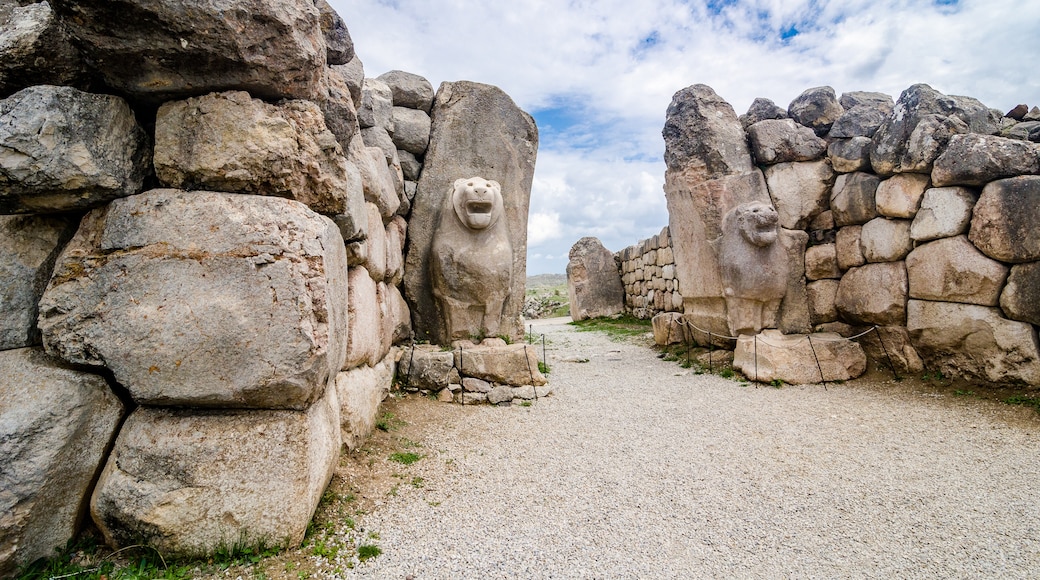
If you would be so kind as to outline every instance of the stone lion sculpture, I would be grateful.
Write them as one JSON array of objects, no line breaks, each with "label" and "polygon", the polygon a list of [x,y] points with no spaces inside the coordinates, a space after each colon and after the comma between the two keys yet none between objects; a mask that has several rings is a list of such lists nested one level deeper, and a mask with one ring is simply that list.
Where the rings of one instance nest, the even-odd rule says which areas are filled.
[{"label": "stone lion sculpture", "polygon": [[723,217],[722,234],[716,242],[729,328],[733,335],[756,334],[764,328],[775,328],[780,304],[787,292],[789,268],[785,249],[779,241],[778,213],[771,205],[756,201],[738,205]]},{"label": "stone lion sculpture", "polygon": [[449,340],[469,339],[478,336],[494,336],[499,333],[504,304],[512,285],[513,253],[507,225],[503,219],[504,207],[500,183],[479,177],[455,180],[442,210],[431,248],[430,261],[432,290]]}]

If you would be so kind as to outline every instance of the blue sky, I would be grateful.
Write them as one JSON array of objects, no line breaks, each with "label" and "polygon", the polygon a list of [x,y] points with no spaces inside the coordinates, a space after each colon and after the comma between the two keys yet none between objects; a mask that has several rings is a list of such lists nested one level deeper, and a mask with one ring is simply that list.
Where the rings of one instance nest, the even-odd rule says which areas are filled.
[{"label": "blue sky", "polygon": [[468,80],[498,85],[539,122],[540,145],[529,219],[528,274],[564,272],[570,246],[582,236],[596,236],[614,251],[657,233],[668,222],[663,191],[664,169],[661,129],[673,93],[696,82],[710,85],[742,114],[755,97],[768,97],[784,108],[805,89],[828,84],[839,93],[860,90],[887,92],[894,97],[911,85],[922,81],[947,94],[970,95],[1003,112],[1020,103],[1040,106],[1040,76],[1035,73],[1040,57],[1040,0],[653,0],[513,0],[506,2],[467,0],[329,0],[346,22],[370,78],[396,68],[420,74],[437,86],[444,81]]}]

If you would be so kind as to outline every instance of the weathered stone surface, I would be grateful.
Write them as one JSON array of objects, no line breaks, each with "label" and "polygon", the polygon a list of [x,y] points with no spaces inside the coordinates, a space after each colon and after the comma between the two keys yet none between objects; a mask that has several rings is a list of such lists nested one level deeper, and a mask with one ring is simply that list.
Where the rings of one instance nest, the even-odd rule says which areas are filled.
[{"label": "weathered stone surface", "polygon": [[834,244],[820,244],[806,249],[805,256],[805,276],[809,280],[837,279],[841,277],[841,272],[838,267],[836,245]]},{"label": "weathered stone surface", "polygon": [[349,211],[350,197],[362,193],[350,186],[347,163],[335,136],[327,129],[322,112],[314,103],[299,100],[270,105],[242,91],[212,94],[164,104],[157,114],[154,164],[158,178],[167,186],[176,188],[199,189],[281,197],[297,200],[320,213],[335,215]]},{"label": "weathered stone surface", "polygon": [[40,335],[36,324],[38,304],[49,279],[58,254],[74,233],[79,221],[76,216],[0,216],[0,303],[0,351],[26,347],[40,344]]},{"label": "weathered stone surface", "polygon": [[826,86],[808,89],[792,101],[788,108],[788,114],[790,118],[803,125],[810,128],[819,136],[823,136],[827,134],[831,127],[844,113],[844,109],[838,100],[832,87]]},{"label": "weathered stone surface", "polygon": [[1040,173],[1040,148],[1037,144],[991,135],[965,134],[952,136],[948,146],[935,162],[932,172],[932,180],[935,186],[958,185],[971,185],[980,186],[992,181],[1009,177]]},{"label": "weathered stone surface", "polygon": [[[997,121],[989,110],[979,101],[965,97],[953,97],[944,95],[925,84],[917,84],[903,91],[896,103],[890,116],[874,135],[871,153],[871,164],[876,173],[886,176],[901,172],[909,172],[910,167],[904,167],[904,163],[912,165],[914,172],[930,172],[932,162],[944,144],[943,139],[948,139],[952,131],[992,134],[997,130]],[[924,127],[918,127],[923,121],[927,121]]]},{"label": "weathered stone surface", "polygon": [[1034,106],[1022,117],[1022,121],[1040,121],[1040,107]]},{"label": "weathered stone surface", "polygon": [[219,545],[255,545],[260,542],[295,547],[303,540],[306,528],[334,471],[340,452],[340,420],[336,389],[331,379],[323,397],[305,411],[238,410],[208,411],[140,407],[132,413],[123,426],[91,500],[91,514],[110,546],[117,548],[144,543],[170,556],[210,553]]},{"label": "weathered stone surface", "polygon": [[945,188],[932,188],[925,191],[920,208],[912,223],[910,236],[913,241],[920,242],[954,236],[967,232],[972,216],[976,196],[971,190],[960,187],[949,187]]},{"label": "weathered stone surface", "polygon": [[[903,375],[909,373],[920,373],[925,369],[924,364],[912,343],[907,329],[903,326],[878,326],[876,331],[864,335],[857,339],[869,358],[878,364],[893,370],[898,375]],[[860,334],[866,329],[860,328],[854,328],[856,336]]]},{"label": "weathered stone surface", "polygon": [[463,81],[441,84],[433,108],[431,138],[409,220],[409,241],[405,267],[405,295],[412,307],[414,330],[418,339],[449,343],[433,291],[431,264],[434,260],[433,246],[441,224],[456,219],[452,226],[462,231],[462,222],[450,211],[456,180],[477,176],[500,184],[502,216],[498,223],[477,232],[466,227],[468,241],[452,250],[458,255],[481,248],[497,254],[505,238],[511,246],[511,256],[499,262],[496,279],[507,270],[511,271],[510,286],[502,299],[498,329],[493,334],[503,334],[517,341],[523,334],[521,315],[526,277],[527,219],[538,139],[536,126],[532,117],[518,108],[504,92],[493,86]]},{"label": "weathered stone surface", "polygon": [[433,103],[435,94],[431,83],[422,76],[398,70],[393,70],[378,76],[378,80],[383,81],[391,90],[394,106],[406,107],[430,113]]},{"label": "weathered stone surface", "polygon": [[1000,309],[970,304],[909,300],[907,327],[914,345],[928,368],[935,369],[949,375],[980,379],[997,383],[1024,383],[1030,385],[1040,385],[1040,350],[1038,346],[1036,329],[1027,323],[1007,320],[1001,316]]},{"label": "weathered stone surface", "polygon": [[1026,264],[1019,264],[1012,267],[1005,286],[1000,296],[1000,305],[1005,315],[1011,319],[1040,325],[1040,261]]},{"label": "weathered stone surface", "polygon": [[[411,348],[405,348],[399,361],[398,372],[402,384],[415,388],[433,390],[443,388],[451,382],[460,382],[454,363],[455,359],[452,352],[441,351],[439,347],[432,345],[416,345]],[[455,381],[451,381],[453,373]]]},{"label": "weathered stone surface", "polygon": [[624,290],[613,255],[596,237],[583,237],[573,245],[569,253],[569,262],[566,268],[571,315],[574,320],[581,320],[617,314],[624,311]]},{"label": "weathered stone surface", "polygon": [[0,101],[0,213],[54,213],[88,209],[140,191],[147,173],[151,152],[147,137],[126,102],[115,96],[85,93],[70,87],[35,86],[20,91]]},{"label": "weathered stone surface", "polygon": [[761,164],[770,164],[800,161],[812,161],[824,156],[827,144],[810,129],[797,123],[791,119],[782,120],[764,120],[749,126],[747,132],[754,159]]},{"label": "weathered stone surface", "polygon": [[914,218],[919,208],[926,189],[929,183],[929,176],[920,174],[907,173],[895,175],[888,179],[881,181],[876,191],[876,205],[879,215],[895,218]]},{"label": "weathered stone surface", "polygon": [[835,304],[835,300],[839,282],[834,279],[824,279],[811,282],[806,286],[811,325],[837,321],[839,315]]},{"label": "weathered stone surface", "polygon": [[[404,179],[408,182],[412,182],[413,189],[421,174],[422,164],[420,160],[413,154],[403,150],[398,150],[398,156]],[[414,189],[409,197],[409,201],[414,197]]]},{"label": "weathered stone surface", "polygon": [[328,129],[335,137],[340,146],[342,151],[346,152],[351,141],[360,130],[356,108],[351,90],[343,71],[344,67],[329,67],[324,78],[323,91],[318,103],[324,116],[324,121]]},{"label": "weathered stone surface", "polygon": [[382,340],[381,334],[383,323],[377,297],[377,284],[365,267],[352,267],[349,273],[349,289],[347,302],[349,315],[349,334],[347,355],[343,368],[348,369],[363,365],[373,365],[378,363],[381,358],[379,353]]},{"label": "weathered stone surface", "polygon": [[1040,142],[1040,121],[1028,121],[1017,123],[1013,126],[1001,132],[1001,136],[1007,138],[1033,142],[1035,143]]},{"label": "weathered stone surface", "polygon": [[970,241],[989,257],[1006,262],[1019,263],[1040,260],[1040,236],[1036,236],[1036,228],[1040,221],[1040,176],[1022,176],[992,182],[985,187],[975,206],[969,234]]},{"label": "weathered stone surface", "polygon": [[365,76],[363,63],[356,55],[347,63],[343,65],[334,65],[327,67],[331,70],[334,70],[342,76],[345,82],[354,104],[355,111],[359,110],[362,106],[362,88]]},{"label": "weathered stone surface", "polygon": [[362,136],[358,135],[352,141],[348,150],[348,158],[355,164],[362,176],[364,198],[366,202],[374,203],[379,209],[380,213],[384,220],[390,220],[400,207],[400,197],[397,190],[397,180],[381,149],[364,145]]},{"label": "weathered stone surface", "polygon": [[782,227],[789,229],[804,229],[813,218],[828,208],[829,196],[835,177],[834,173],[826,160],[810,162],[781,163],[767,167],[764,172],[770,196],[779,215],[779,222]]},{"label": "weathered stone surface", "polygon": [[496,405],[510,402],[514,399],[513,391],[513,387],[502,385],[493,388],[487,395],[488,404]]},{"label": "weathered stone surface", "polygon": [[891,111],[891,104],[887,111],[881,108],[870,105],[858,105],[846,109],[833,125],[827,137],[836,138],[872,137],[880,126],[886,121]]},{"label": "weathered stone surface", "polygon": [[367,242],[368,254],[364,265],[370,277],[376,282],[381,281],[386,277],[387,254],[386,235],[379,209],[373,203],[366,203],[368,218],[368,226],[369,236]]},{"label": "weathered stone surface", "polygon": [[522,344],[516,344],[502,347],[477,346],[453,350],[454,361],[461,374],[468,377],[474,377],[497,383],[517,386],[530,385],[541,386],[547,383],[546,378],[539,372],[537,353],[535,348]]},{"label": "weathered stone surface", "polygon": [[462,388],[468,392],[489,393],[492,389],[492,384],[489,382],[481,379],[470,377],[463,377],[462,382]]},{"label": "weathered stone surface", "polygon": [[869,106],[879,110],[887,114],[891,112],[894,106],[893,98],[887,94],[878,92],[860,91],[844,92],[839,99],[839,103],[847,110],[859,106]]},{"label": "weathered stone surface", "polygon": [[229,0],[222,2],[191,0],[172,2],[157,0],[108,0],[104,2],[86,2],[75,0],[53,0],[51,4],[87,58],[109,86],[119,91],[155,102],[227,90],[245,90],[256,96],[271,99],[287,98],[313,99],[320,94],[321,79],[326,63],[326,43],[321,26],[319,9],[311,2],[283,2],[276,0]]},{"label": "weathered stone surface", "polygon": [[775,104],[772,100],[765,98],[755,98],[753,101],[746,114],[740,117],[744,129],[760,121],[774,119],[783,119],[787,118],[787,111]]},{"label": "weathered stone surface", "polygon": [[837,176],[830,198],[830,205],[837,226],[863,224],[877,217],[876,198],[876,191],[880,182],[877,176],[862,172],[850,173]]},{"label": "weathered stone surface", "polygon": [[354,46],[345,23],[332,6],[325,0],[314,0],[315,6],[319,9],[321,29],[324,37],[326,49],[326,61],[328,65],[344,65],[353,59],[355,55]]},{"label": "weathered stone surface", "polygon": [[393,142],[397,148],[416,155],[423,155],[428,147],[432,122],[429,115],[424,111],[395,105],[392,110],[392,115],[394,127]]},{"label": "weathered stone surface", "polygon": [[908,282],[906,268],[902,261],[870,264],[850,269],[841,279],[835,301],[838,310],[843,320],[852,323],[874,325],[904,325],[906,318],[906,307],[908,292]]},{"label": "weathered stone surface", "polygon": [[1020,121],[1028,112],[1028,106],[1025,104],[1019,104],[1006,113],[1005,116],[1012,119]]},{"label": "weathered stone surface", "polygon": [[985,256],[969,242],[964,235],[929,242],[914,249],[906,258],[909,286],[909,298],[996,306],[1009,271],[1008,267]]},{"label": "weathered stone surface", "polygon": [[394,338],[397,327],[397,321],[395,318],[394,306],[393,302],[394,298],[389,287],[385,282],[377,282],[377,305],[379,309],[380,319],[380,339],[379,350],[377,355],[381,360],[392,350]]},{"label": "weathered stone surface", "polygon": [[31,3],[5,0],[0,3],[0,22],[4,23],[0,31],[0,98],[32,85],[63,85],[84,88],[86,66],[78,51],[71,44],[64,25],[56,19],[48,2]]},{"label": "weathered stone surface", "polygon": [[824,333],[785,335],[776,330],[766,330],[757,336],[743,336],[738,339],[734,353],[733,368],[739,370],[748,378],[760,382],[769,382],[778,379],[791,384],[810,384],[825,381],[843,381],[858,377],[866,371],[866,357],[862,349],[857,343],[847,340],[835,333]]},{"label": "weathered stone surface", "polygon": [[349,450],[356,450],[372,432],[375,426],[380,404],[388,395],[394,378],[396,350],[388,354],[384,359],[374,366],[363,366],[338,373],[335,378],[335,386],[339,407],[341,438],[343,445]]},{"label": "weathered stone surface", "polygon": [[[733,175],[742,175],[753,171],[753,166],[743,129],[732,107],[706,85],[699,84],[690,86],[675,93],[667,111],[663,135],[665,142],[665,161],[669,172],[681,177],[690,187],[707,180]],[[723,214],[731,207],[727,208],[718,215],[720,221]]]},{"label": "weathered stone surface", "polygon": [[855,226],[847,226],[838,230],[835,240],[835,249],[838,267],[843,271],[847,270],[851,268],[864,265],[866,260],[863,254],[860,242],[862,231],[862,226],[857,225]]},{"label": "weathered stone surface", "polygon": [[380,80],[366,77],[362,86],[362,104],[358,111],[359,124],[362,129],[376,127],[383,129],[389,134],[393,134],[394,130],[392,114],[392,109],[394,105],[392,91],[386,83]]},{"label": "weathered stone surface", "polygon": [[723,220],[723,233],[716,243],[725,303],[729,335],[754,334],[765,328],[776,328],[780,304],[787,292],[789,263],[783,243],[779,242],[778,215],[771,205],[760,202],[748,202],[729,210]]},{"label": "weathered stone surface", "polygon": [[386,163],[391,163],[396,154],[397,146],[390,134],[383,127],[370,127],[361,129],[360,133],[364,143],[369,148],[375,148],[381,151]]},{"label": "weathered stone surface", "polygon": [[367,210],[364,195],[364,187],[360,171],[354,163],[347,161],[346,166],[346,182],[345,203],[342,211],[331,216],[338,227],[341,235],[347,243],[363,240],[368,237],[368,227]]},{"label": "weathered stone surface", "polygon": [[682,314],[675,312],[668,312],[666,313],[659,313],[652,318],[652,326],[655,344],[662,346],[674,344],[682,344],[685,340],[685,335],[682,324]]},{"label": "weathered stone surface", "polygon": [[907,220],[889,219],[878,217],[863,225],[860,237],[860,243],[864,258],[868,263],[877,262],[894,262],[903,260],[912,249],[910,236],[911,222]]},{"label": "weathered stone surface", "polygon": [[9,577],[18,568],[42,557],[50,557],[74,538],[84,515],[84,505],[94,479],[103,464],[106,451],[122,418],[123,406],[102,377],[76,370],[34,348],[0,351],[0,374],[3,378],[0,397],[0,480],[4,483],[0,495],[0,576]]},{"label": "weathered stone surface", "polygon": [[828,147],[828,157],[835,172],[840,173],[850,173],[870,169],[870,157],[869,153],[871,145],[870,139],[865,137],[855,137],[851,139],[837,139],[831,142]]},{"label": "weathered stone surface", "polygon": [[320,396],[330,374],[340,370],[346,353],[347,264],[342,239],[334,223],[296,202],[279,198],[159,189],[116,201],[85,216],[77,233],[57,261],[52,278],[41,301],[39,323],[47,350],[73,363],[107,367],[141,404],[304,409]]},{"label": "weathered stone surface", "polygon": [[391,339],[392,344],[401,344],[409,340],[412,336],[410,309],[400,290],[397,286],[388,284],[386,291],[386,300],[388,311],[392,317],[393,325],[393,333]]},{"label": "weathered stone surface", "polygon": [[395,286],[400,284],[403,279],[403,251],[405,246],[407,226],[405,219],[396,215],[386,227],[385,231],[386,265],[384,278],[386,282]]}]

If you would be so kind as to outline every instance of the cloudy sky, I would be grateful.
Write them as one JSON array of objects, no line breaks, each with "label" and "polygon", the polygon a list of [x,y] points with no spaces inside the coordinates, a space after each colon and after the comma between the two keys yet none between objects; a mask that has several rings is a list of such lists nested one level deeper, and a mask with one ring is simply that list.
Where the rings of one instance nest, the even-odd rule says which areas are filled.
[{"label": "cloudy sky", "polygon": [[972,96],[1004,112],[1020,103],[1040,106],[1040,0],[507,0],[330,0],[347,23],[368,77],[395,69],[421,74],[437,87],[442,81],[470,80],[499,86],[536,119],[541,136],[529,218],[528,274],[564,273],[570,246],[582,236],[596,236],[613,252],[658,232],[668,222],[662,185],[664,173],[662,129],[667,106],[676,91],[698,82],[709,85],[743,114],[756,96],[769,98],[784,108],[805,89],[828,84],[838,93],[860,90],[885,92],[895,97],[910,85],[924,81],[943,93]]}]

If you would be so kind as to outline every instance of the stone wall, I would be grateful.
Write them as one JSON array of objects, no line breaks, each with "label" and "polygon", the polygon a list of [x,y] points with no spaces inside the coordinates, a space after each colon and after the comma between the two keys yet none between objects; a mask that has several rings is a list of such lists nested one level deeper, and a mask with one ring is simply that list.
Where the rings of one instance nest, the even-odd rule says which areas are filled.
[{"label": "stone wall", "polygon": [[648,319],[661,312],[682,312],[682,297],[679,282],[675,273],[675,263],[668,226],[665,226],[659,234],[617,252],[615,256],[618,263],[625,291],[624,303],[625,312],[642,319]]},{"label": "stone wall", "polygon": [[[695,85],[675,94],[665,127],[667,172],[666,184],[677,273],[687,322],[721,335],[778,328],[788,335],[823,330],[849,335],[876,325],[888,355],[901,372],[929,369],[984,382],[1040,385],[1040,351],[1037,340],[1040,249],[1033,226],[1040,218],[1040,149],[1034,129],[1040,110],[1020,106],[1005,115],[971,98],[944,95],[926,85],[913,85],[894,100],[888,95],[859,92],[837,96],[829,86],[806,90],[785,109],[759,98],[741,118],[707,86]],[[725,253],[727,221],[757,210],[755,204],[765,204],[761,224],[772,233],[769,240],[787,260],[777,276],[786,279],[781,301],[768,313],[768,281],[748,281],[747,273],[773,269],[777,260],[750,261],[731,272],[741,254]],[[758,317],[749,322],[734,312],[752,302]],[[878,360],[884,355],[875,337],[863,345]],[[627,281],[639,282],[638,267],[626,266]],[[755,232],[739,230],[751,241]],[[752,294],[741,294],[749,284]]]},{"label": "stone wall", "polygon": [[[0,504],[0,578],[66,544],[90,516],[113,548],[146,543],[168,555],[195,554],[242,543],[298,544],[337,463],[341,447],[356,448],[373,428],[378,406],[391,388],[402,343],[412,338],[412,314],[402,291],[412,203],[424,166],[437,98],[428,80],[398,70],[367,80],[344,23],[325,1],[240,0],[241,9],[223,10],[207,2],[104,2],[0,0],[0,221],[0,375],[0,479],[6,483]],[[491,155],[488,164],[511,168]]]}]

